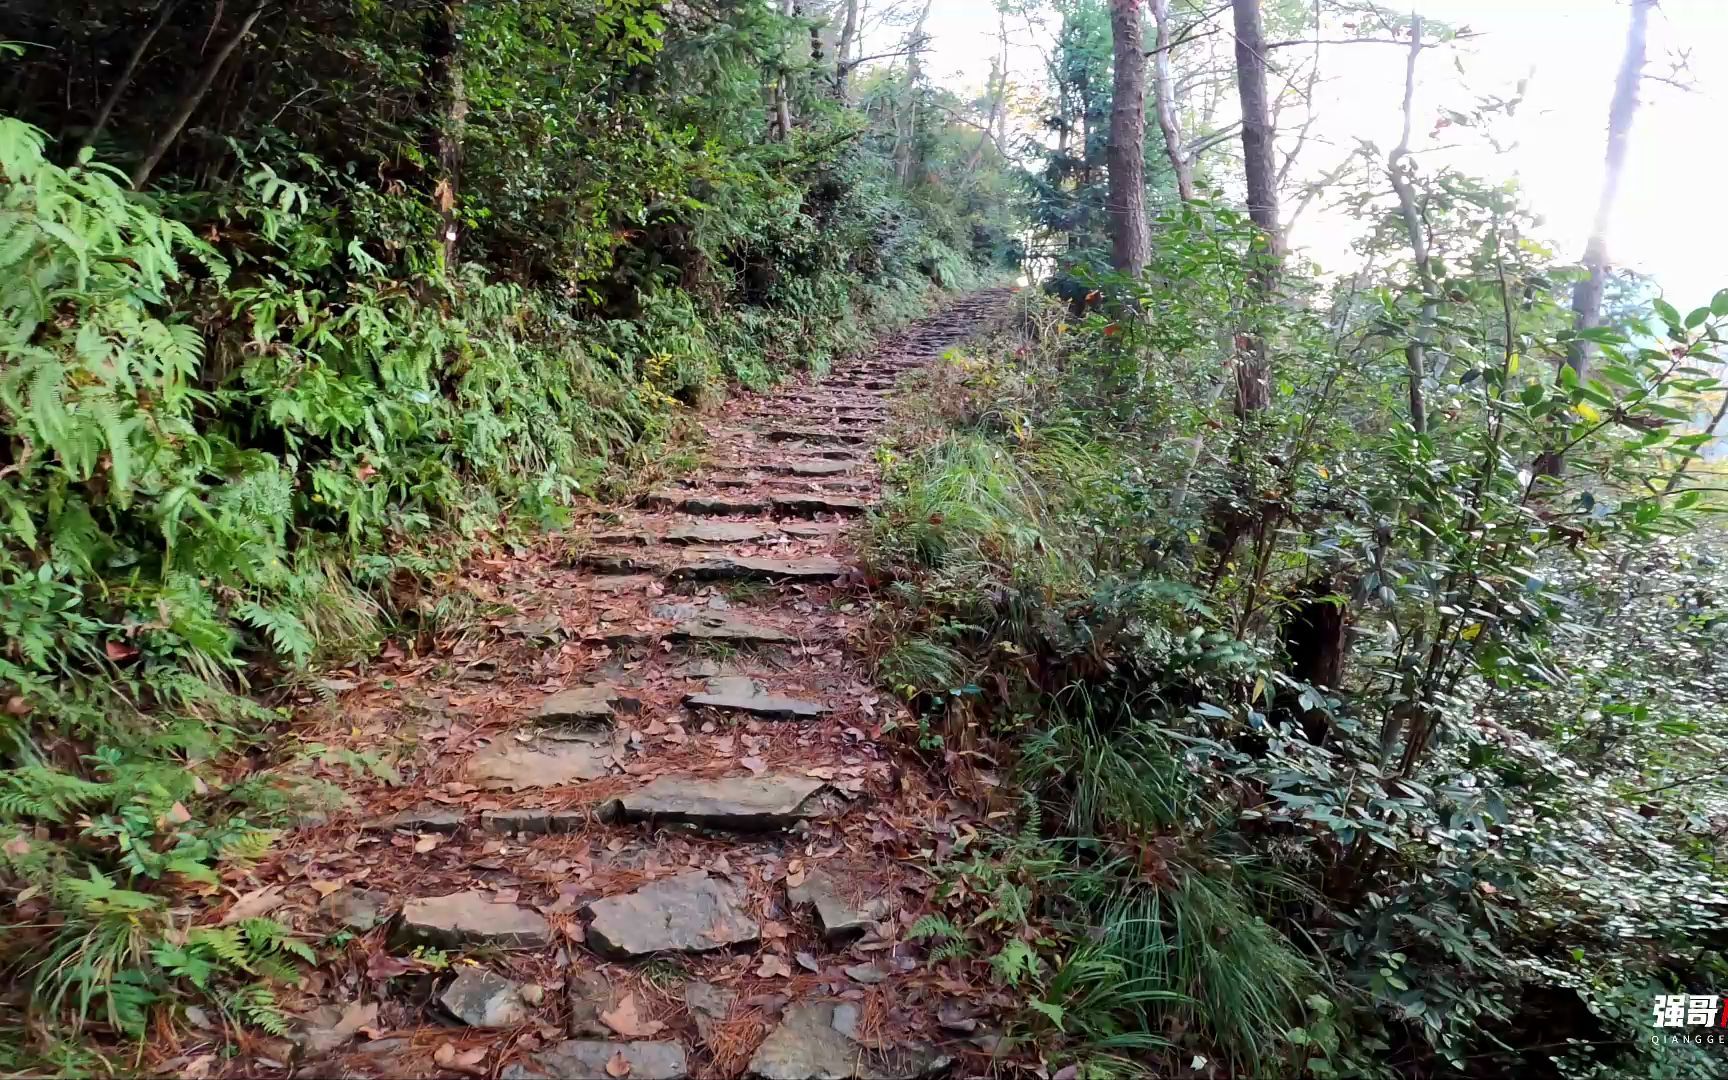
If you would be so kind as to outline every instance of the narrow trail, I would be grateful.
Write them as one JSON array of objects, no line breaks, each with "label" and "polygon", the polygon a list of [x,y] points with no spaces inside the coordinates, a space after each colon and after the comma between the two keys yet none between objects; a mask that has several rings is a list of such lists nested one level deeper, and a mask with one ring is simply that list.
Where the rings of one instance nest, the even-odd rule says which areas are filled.
[{"label": "narrow trail", "polygon": [[707,460],[686,482],[649,495],[637,509],[595,509],[565,538],[472,565],[466,586],[502,615],[423,657],[391,651],[361,679],[326,680],[334,699],[307,711],[297,737],[327,747],[323,760],[394,760],[403,783],[362,783],[333,767],[357,806],[293,834],[235,907],[272,905],[274,916],[314,935],[342,934],[348,947],[307,986],[308,1020],[292,1040],[249,1040],[229,1067],[229,1075],[382,1076],[886,1078],[983,1071],[992,1026],[973,990],[925,964],[905,932],[928,909],[933,880],[917,866],[972,817],[874,736],[902,707],[878,694],[849,642],[869,616],[846,552],[846,528],[875,498],[879,481],[872,451],[888,422],[897,379],[970,335],[1006,305],[1007,289],[971,294],[831,375],[736,399],[709,421]]}]

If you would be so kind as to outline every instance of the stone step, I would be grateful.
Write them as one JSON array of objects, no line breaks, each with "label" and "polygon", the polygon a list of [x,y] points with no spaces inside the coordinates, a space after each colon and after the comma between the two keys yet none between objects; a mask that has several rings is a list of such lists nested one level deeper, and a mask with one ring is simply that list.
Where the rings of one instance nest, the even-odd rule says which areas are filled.
[{"label": "stone step", "polygon": [[517,905],[493,902],[494,892],[470,890],[441,896],[410,899],[404,904],[397,930],[397,940],[405,944],[426,944],[449,948],[487,946],[505,949],[533,949],[549,947],[553,942],[552,930],[547,920],[535,911]]},{"label": "stone step", "polygon": [[792,643],[798,640],[793,634],[774,626],[755,622],[734,615],[719,613],[706,613],[676,624],[666,636],[676,641],[709,641],[739,644],[767,644]]},{"label": "stone step", "polygon": [[785,559],[768,557],[713,555],[680,565],[667,573],[668,580],[695,580],[830,581],[846,573],[846,566],[835,559],[824,557]]},{"label": "stone step", "polygon": [[499,1074],[500,1080],[602,1080],[607,1077],[627,1077],[631,1080],[687,1080],[689,1073],[685,1051],[680,1043],[672,1041],[567,1040],[535,1052],[524,1061],[506,1066]]},{"label": "stone step", "polygon": [[789,442],[796,441],[809,443],[859,445],[864,444],[870,441],[869,435],[860,433],[827,429],[799,429],[788,428],[769,430],[764,436],[771,441],[780,442]]},{"label": "stone step", "polygon": [[806,818],[820,816],[823,810],[817,797],[827,786],[821,781],[797,774],[769,774],[744,778],[705,779],[686,776],[662,776],[635,791],[619,797],[607,807],[606,815],[614,820],[680,824],[739,832],[758,832],[784,829]]},{"label": "stone step", "polygon": [[751,714],[767,719],[790,720],[818,717],[830,711],[829,707],[820,703],[771,694],[763,684],[751,678],[740,676],[718,676],[707,681],[703,692],[687,695],[684,699],[685,706]]},{"label": "stone step", "polygon": [[863,1009],[853,1001],[799,1001],[786,1007],[778,1024],[771,1030],[750,1060],[747,1074],[760,1080],[914,1080],[939,1075],[951,1066],[952,1058],[923,1043],[897,1047],[875,1047],[865,1044],[859,1029]]},{"label": "stone step", "polygon": [[771,495],[771,500],[774,510],[778,513],[808,515],[830,513],[845,516],[862,514],[869,504],[856,498],[804,493]]},{"label": "stone step", "polygon": [[556,693],[544,699],[534,713],[534,718],[541,722],[586,725],[610,722],[617,713],[634,714],[640,711],[641,700],[606,684],[574,688]]},{"label": "stone step", "polygon": [[750,515],[764,513],[768,507],[766,501],[758,496],[700,495],[677,491],[659,491],[648,494],[643,501],[644,506],[655,509],[669,509],[691,514],[707,516]]},{"label": "stone step", "polygon": [[747,895],[743,887],[696,869],[650,883],[632,892],[591,902],[582,910],[591,918],[586,935],[587,944],[601,955],[614,959],[633,959],[666,952],[702,953],[760,941],[760,926],[746,914]]},{"label": "stone step", "polygon": [[508,735],[496,737],[487,747],[470,755],[463,767],[464,779],[485,789],[514,791],[563,786],[608,775],[616,756],[612,732],[606,732],[603,741],[564,739],[541,735],[524,742]]}]

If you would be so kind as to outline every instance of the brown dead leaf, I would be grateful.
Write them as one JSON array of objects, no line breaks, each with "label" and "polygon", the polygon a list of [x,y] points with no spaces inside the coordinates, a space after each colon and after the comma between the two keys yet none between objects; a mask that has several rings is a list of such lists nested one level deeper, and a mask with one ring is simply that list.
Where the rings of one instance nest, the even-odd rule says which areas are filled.
[{"label": "brown dead leaf", "polygon": [[441,835],[428,833],[419,835],[413,846],[414,852],[418,854],[430,852],[442,844],[446,838]]},{"label": "brown dead leaf", "polygon": [[367,976],[371,979],[381,981],[405,974],[415,969],[415,965],[381,951],[369,955],[367,966]]},{"label": "brown dead leaf", "polygon": [[763,956],[755,972],[757,976],[765,978],[778,977],[790,977],[791,971],[783,957],[770,953]]},{"label": "brown dead leaf", "polygon": [[740,759],[740,764],[754,774],[759,775],[766,771],[767,767],[766,763],[762,758],[755,756],[746,756]]},{"label": "brown dead leaf", "polygon": [[352,1002],[343,1009],[337,1022],[328,1028],[315,1028],[309,1032],[308,1048],[317,1053],[325,1053],[342,1045],[376,1020],[379,1007],[377,1003],[362,1004],[358,1002]]},{"label": "brown dead leaf", "polygon": [[628,1039],[646,1038],[655,1034],[664,1029],[666,1025],[662,1022],[639,1017],[634,994],[626,994],[622,1001],[613,1010],[600,1012],[600,1019],[622,1037]]},{"label": "brown dead leaf", "polygon": [[272,885],[256,889],[241,896],[221,919],[217,925],[229,925],[250,918],[261,917],[282,904],[285,900],[282,886]]},{"label": "brown dead leaf", "polygon": [[485,1076],[488,1071],[478,1064],[484,1059],[487,1053],[487,1048],[483,1046],[459,1051],[454,1043],[443,1043],[435,1051],[433,1057],[434,1063],[440,1067],[476,1076]]},{"label": "brown dead leaf", "polygon": [[615,1051],[604,1068],[609,1076],[615,1078],[623,1078],[628,1076],[631,1070],[631,1066],[621,1051]]}]

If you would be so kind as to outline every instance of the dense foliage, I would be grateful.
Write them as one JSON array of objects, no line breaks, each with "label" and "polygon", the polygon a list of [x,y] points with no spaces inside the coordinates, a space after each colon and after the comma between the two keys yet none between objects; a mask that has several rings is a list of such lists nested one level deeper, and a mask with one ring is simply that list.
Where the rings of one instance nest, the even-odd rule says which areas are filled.
[{"label": "dense foliage", "polygon": [[[141,1037],[156,1004],[200,990],[237,1019],[280,1030],[270,987],[310,951],[267,919],[185,933],[171,912],[177,894],[213,889],[223,866],[260,857],[278,823],[316,803],[296,775],[325,748],[276,744],[257,770],[231,754],[267,741],[274,713],[243,693],[297,680],[312,662],[368,652],[388,633],[409,641],[446,614],[431,583],[473,544],[524,526],[558,523],[573,495],[622,490],[647,470],[672,468],[681,419],[735,383],[761,387],[795,366],[819,366],[921,308],[932,286],[961,286],[1016,258],[997,156],[965,155],[965,131],[928,120],[905,147],[898,128],[834,99],[834,71],[803,45],[809,22],[754,3],[672,8],[629,0],[260,3],[107,1],[10,5],[0,104],[0,511],[1,882],[27,929],[8,936],[3,957],[16,1005],[51,1051],[59,1022]],[[934,89],[900,77],[895,107],[926,110]],[[912,177],[895,169],[896,150],[921,164]],[[388,772],[388,761],[326,762]]]}]

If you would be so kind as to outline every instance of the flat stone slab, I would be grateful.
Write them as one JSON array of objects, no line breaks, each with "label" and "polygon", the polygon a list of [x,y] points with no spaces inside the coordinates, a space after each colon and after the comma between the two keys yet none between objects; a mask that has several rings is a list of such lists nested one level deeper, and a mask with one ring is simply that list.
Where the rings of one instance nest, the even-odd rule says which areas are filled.
[{"label": "flat stone slab", "polygon": [[467,819],[466,811],[459,808],[435,805],[425,805],[411,808],[368,823],[363,827],[370,830],[407,830],[422,833],[453,834],[459,830]]},{"label": "flat stone slab", "polygon": [[747,542],[760,539],[770,535],[769,531],[757,525],[747,522],[710,521],[675,525],[667,529],[660,537],[663,542],[673,544],[701,544]]},{"label": "flat stone slab", "polygon": [[853,463],[842,461],[830,461],[819,460],[788,462],[772,467],[777,471],[799,476],[830,476],[850,473],[854,467]]},{"label": "flat stone slab", "polygon": [[801,538],[817,538],[837,535],[847,527],[845,523],[834,521],[824,522],[779,522],[780,531],[790,536]]},{"label": "flat stone slab", "polygon": [[712,708],[728,711],[748,713],[770,719],[795,719],[816,717],[831,711],[826,705],[768,693],[763,683],[744,676],[720,676],[708,680],[704,692],[685,696],[684,702],[687,706]]},{"label": "flat stone slab", "polygon": [[486,748],[471,755],[464,768],[464,778],[488,790],[519,790],[562,786],[607,775],[614,758],[611,746],[584,742],[538,738],[528,743],[521,743],[505,735],[493,740]]},{"label": "flat stone slab", "polygon": [[648,587],[656,582],[656,578],[647,574],[638,575],[620,575],[595,578],[590,584],[590,588],[594,593],[611,594],[644,592]]},{"label": "flat stone slab", "polygon": [[492,902],[493,893],[470,890],[436,897],[417,898],[406,901],[401,914],[399,933],[405,941],[453,948],[489,946],[508,949],[531,949],[547,947],[554,941],[548,921],[535,911],[515,905]]},{"label": "flat stone slab", "polygon": [[873,923],[887,916],[887,903],[879,898],[861,906],[853,904],[846,899],[834,877],[825,870],[816,869],[808,873],[802,884],[787,889],[788,900],[794,906],[813,906],[824,940],[830,946],[843,945],[863,935]]},{"label": "flat stone slab", "polygon": [[793,774],[769,774],[761,776],[714,779],[702,779],[667,774],[611,803],[610,815],[628,821],[644,820],[677,823],[737,831],[761,831],[785,828],[816,812],[810,804],[825,785],[822,781]]},{"label": "flat stone slab", "polygon": [[[686,1080],[689,1074],[685,1051],[679,1043],[668,1041],[623,1042],[602,1040],[572,1040],[559,1043],[534,1055],[530,1064],[514,1064],[506,1067],[499,1073],[501,1080],[602,1080],[614,1076],[625,1077],[629,1080]],[[620,1060],[625,1068],[619,1072],[614,1059]]]},{"label": "flat stone slab", "polygon": [[663,491],[649,494],[644,501],[648,507],[670,509],[698,515],[714,516],[759,514],[767,510],[767,504],[762,499],[748,496],[703,495],[671,491]]},{"label": "flat stone slab", "polygon": [[665,572],[673,563],[667,558],[658,554],[609,551],[590,551],[582,554],[574,561],[577,568],[589,570],[602,575],[625,575],[633,577],[638,575],[659,574]]},{"label": "flat stone slab", "polygon": [[780,442],[797,441],[815,444],[829,444],[856,445],[870,442],[870,434],[858,432],[820,429],[794,428],[796,429],[777,429],[766,432],[765,436],[769,441]]},{"label": "flat stone slab", "polygon": [[585,907],[592,919],[587,931],[587,943],[604,956],[626,959],[666,952],[703,952],[759,941],[760,927],[745,914],[746,893],[743,887],[695,870],[649,883],[630,893],[594,901]]},{"label": "flat stone slab", "polygon": [[793,635],[776,627],[757,623],[729,614],[719,613],[706,613],[680,622],[667,634],[674,639],[706,641],[725,641],[743,644],[754,643],[790,643],[797,640]]},{"label": "flat stone slab", "polygon": [[714,555],[684,564],[671,572],[668,578],[687,580],[830,580],[843,574],[847,568],[837,560],[822,556],[791,559],[766,557]]},{"label": "flat stone slab", "polygon": [[844,515],[856,515],[864,512],[868,504],[856,498],[815,494],[796,493],[792,494],[774,494],[771,499],[774,508],[777,512],[802,514],[829,513]]},{"label": "flat stone slab", "polygon": [[538,808],[528,808],[484,812],[481,819],[482,827],[486,832],[506,834],[549,835],[574,833],[580,831],[588,821],[588,814],[579,810],[553,810]]},{"label": "flat stone slab", "polygon": [[876,1051],[857,1041],[856,1034],[860,1016],[857,1004],[826,1001],[791,1004],[784,1012],[780,1023],[771,1031],[750,1060],[748,1074],[761,1080],[914,1080],[935,1075],[946,1069],[952,1060],[924,1046]]},{"label": "flat stone slab", "polygon": [[357,933],[366,933],[386,920],[385,913],[395,900],[393,895],[377,890],[350,887],[341,889],[325,897],[318,905],[318,911]]},{"label": "flat stone slab", "polygon": [[484,969],[469,968],[461,972],[439,997],[440,1003],[456,1018],[473,1027],[508,1027],[524,1022],[531,1015],[532,1009],[521,994],[523,985]]},{"label": "flat stone slab", "polygon": [[608,722],[619,712],[634,714],[640,710],[641,699],[627,695],[608,685],[597,685],[574,688],[556,693],[543,700],[534,715],[537,720],[550,723],[578,723],[583,724]]}]

